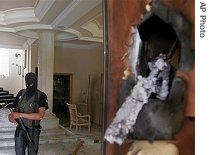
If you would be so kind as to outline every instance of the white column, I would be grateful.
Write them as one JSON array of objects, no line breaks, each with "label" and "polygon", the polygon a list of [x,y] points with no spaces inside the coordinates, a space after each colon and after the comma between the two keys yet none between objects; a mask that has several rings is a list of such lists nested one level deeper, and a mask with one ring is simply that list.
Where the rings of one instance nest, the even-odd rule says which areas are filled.
[{"label": "white column", "polygon": [[49,109],[46,112],[45,118],[41,121],[45,123],[42,123],[43,128],[57,128],[59,125],[59,119],[55,117],[56,116],[52,113],[53,103],[53,82],[54,62],[54,42],[55,34],[53,31],[49,30],[42,30],[44,31],[40,31],[39,38],[38,60],[38,89],[46,93],[48,100]]}]

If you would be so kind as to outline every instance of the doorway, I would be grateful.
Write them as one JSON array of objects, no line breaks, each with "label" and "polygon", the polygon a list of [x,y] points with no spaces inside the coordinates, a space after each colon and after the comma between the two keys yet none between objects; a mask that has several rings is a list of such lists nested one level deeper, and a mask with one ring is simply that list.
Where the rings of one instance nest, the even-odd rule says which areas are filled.
[{"label": "doorway", "polygon": [[69,113],[68,108],[66,104],[67,102],[70,103],[71,101],[71,85],[72,75],[70,74],[54,74],[53,81],[53,112],[59,119],[59,124],[61,124],[63,126],[69,126]]}]

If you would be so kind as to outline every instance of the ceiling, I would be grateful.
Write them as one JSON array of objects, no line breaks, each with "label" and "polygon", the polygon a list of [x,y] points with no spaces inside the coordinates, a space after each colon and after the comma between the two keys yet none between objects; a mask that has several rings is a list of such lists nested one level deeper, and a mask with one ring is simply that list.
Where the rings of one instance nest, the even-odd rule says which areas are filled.
[{"label": "ceiling", "polygon": [[0,0],[0,48],[22,48],[26,44],[33,43],[37,42],[39,36],[39,32],[43,30],[53,30],[55,33],[55,45],[68,47],[81,48],[93,47],[103,43],[103,25],[102,4],[102,0]]}]

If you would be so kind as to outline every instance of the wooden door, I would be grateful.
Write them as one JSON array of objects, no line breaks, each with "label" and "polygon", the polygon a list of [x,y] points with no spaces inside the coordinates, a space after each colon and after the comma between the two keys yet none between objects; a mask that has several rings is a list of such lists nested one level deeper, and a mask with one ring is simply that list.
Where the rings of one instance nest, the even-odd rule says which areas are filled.
[{"label": "wooden door", "polygon": [[53,83],[53,112],[60,120],[60,124],[68,126],[69,120],[69,113],[68,108],[66,104],[66,103],[70,103],[71,91],[71,81],[71,75],[61,74],[54,74]]},{"label": "wooden door", "polygon": [[[119,107],[119,96],[121,80],[122,79],[124,70],[128,67],[128,62],[124,58],[128,51],[129,46],[131,43],[130,29],[132,25],[138,25],[146,12],[146,5],[150,3],[153,0],[107,0],[104,2],[105,18],[105,60],[105,92],[104,127],[104,131],[112,121]],[[191,148],[194,146],[193,135],[194,131],[194,116],[195,118],[194,107],[195,103],[194,98],[194,66],[189,70],[185,71],[181,69],[180,76],[185,79],[188,86],[187,100],[186,103],[185,114],[187,121],[183,124],[183,129],[177,137],[177,141],[180,149],[180,155],[189,155],[195,151]],[[195,23],[194,25],[195,7],[195,0],[164,0],[160,1],[167,7],[181,13],[184,18],[192,25],[191,32],[190,46],[193,53],[195,48],[194,41],[195,36],[194,33]],[[109,155],[123,155],[127,153],[130,146],[133,142],[127,141],[125,143],[119,146],[118,144],[111,144],[107,142],[104,142],[103,153]],[[183,136],[190,127],[190,134],[186,136]],[[190,124],[189,121],[190,117]]]}]

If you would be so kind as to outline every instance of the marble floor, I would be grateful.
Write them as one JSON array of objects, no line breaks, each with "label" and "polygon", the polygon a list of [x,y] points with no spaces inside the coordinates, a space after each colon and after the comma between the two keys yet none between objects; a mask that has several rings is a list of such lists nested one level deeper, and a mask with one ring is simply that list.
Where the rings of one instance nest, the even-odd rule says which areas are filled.
[{"label": "marble floor", "polygon": [[79,128],[77,132],[75,129],[75,128],[70,129],[69,126],[69,120],[64,118],[60,117],[60,127],[64,130],[65,130],[67,134],[72,135],[72,139],[73,138],[77,139],[71,142],[65,142],[58,144],[40,144],[39,149],[39,154],[37,155],[75,155],[72,153],[78,149],[77,155],[101,155],[101,148],[102,140],[101,131],[101,127],[97,125],[93,124],[91,124],[91,129],[90,133],[86,127]]},{"label": "marble floor", "polygon": [[[91,124],[91,130],[89,133],[87,128],[83,127],[84,128],[79,128],[76,132],[75,128],[71,129],[69,127],[69,121],[67,120],[62,120],[61,118],[60,127],[58,130],[50,131],[48,130],[40,132],[45,136],[41,136],[40,139],[39,151],[38,155],[72,155],[70,154],[77,155],[101,155],[102,138],[101,135],[101,127],[97,126],[98,125]],[[15,129],[11,123],[9,123],[7,119],[8,111],[2,110],[0,112],[0,137],[1,141],[0,150],[0,155],[15,155],[14,148],[14,140],[13,138],[14,134],[14,130],[9,131],[5,131],[10,128]],[[77,154],[73,154],[73,153],[77,148],[79,148]],[[64,131],[64,134],[60,134],[58,133],[63,133]],[[80,146],[82,143],[81,147],[79,147],[78,146]]]},{"label": "marble floor", "polygon": [[74,134],[71,136],[76,136],[78,137],[77,141],[67,142],[69,143],[51,144],[46,144],[40,145],[39,150],[39,155],[71,155],[77,149],[75,148],[79,148],[77,154],[78,155],[101,155],[101,132],[100,128],[95,126],[91,128],[91,132],[90,133],[84,128],[80,129],[77,131],[75,131],[75,129],[70,130],[69,127],[65,127],[61,126],[62,128],[71,134]]}]

